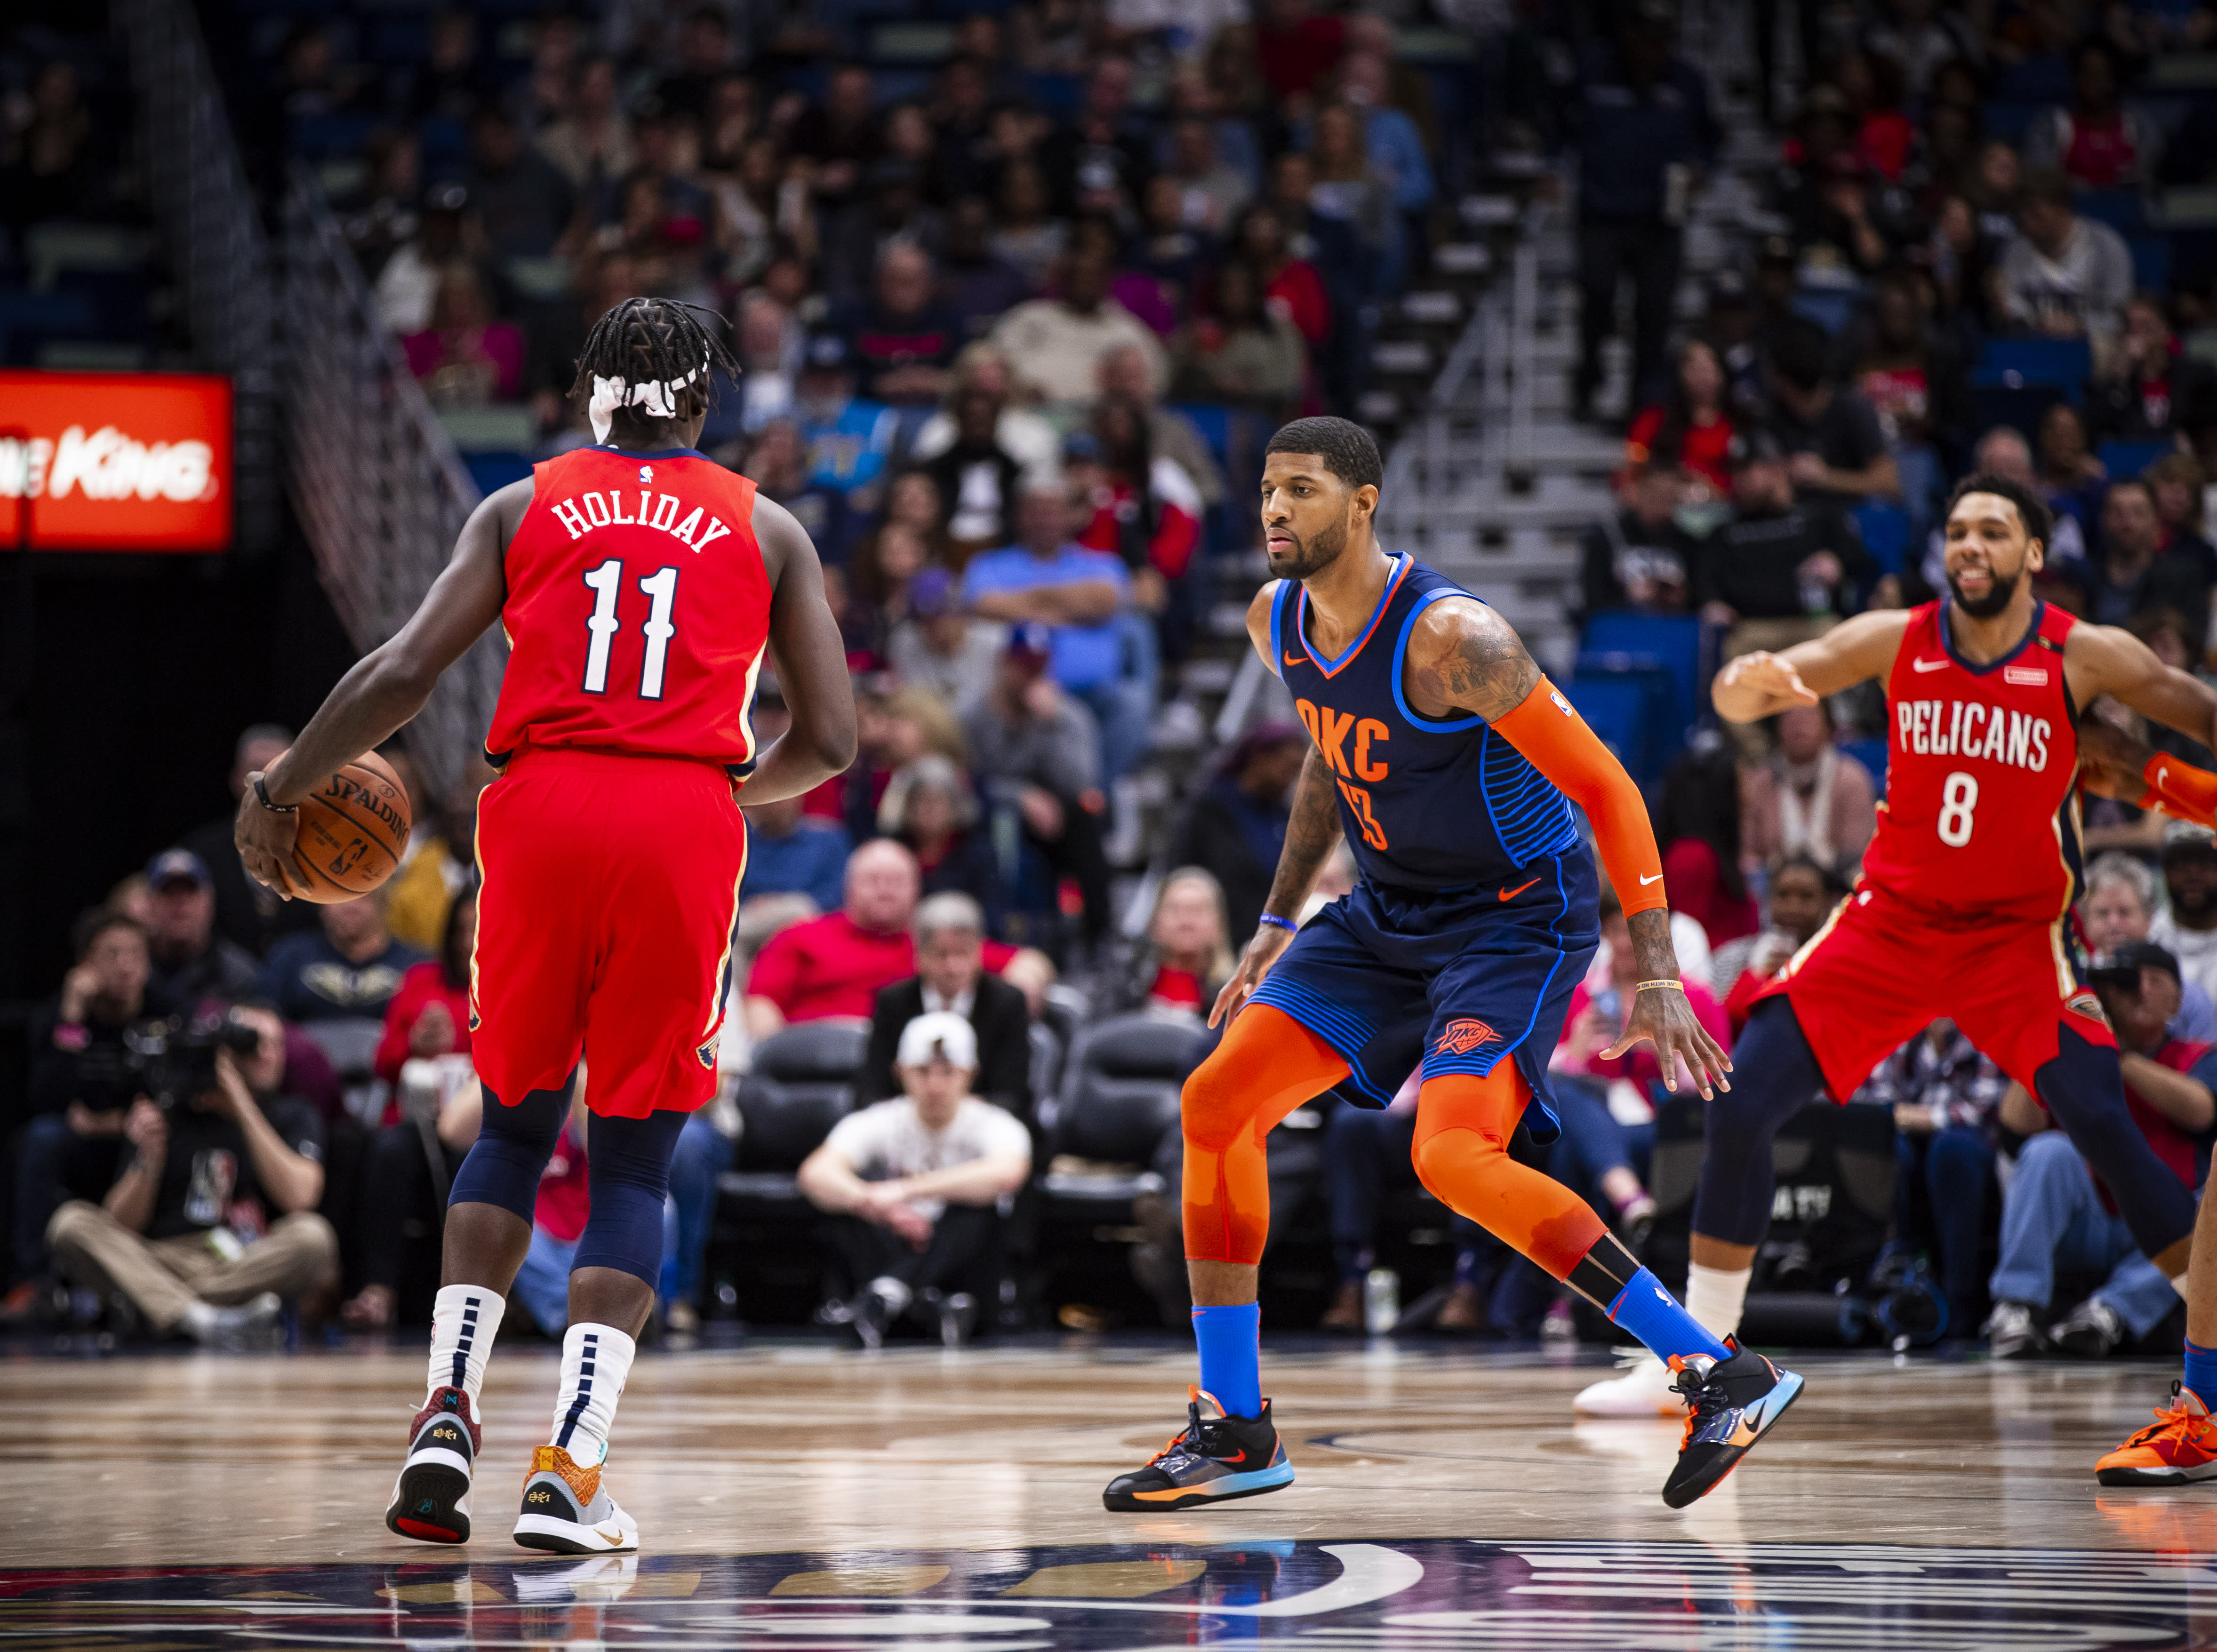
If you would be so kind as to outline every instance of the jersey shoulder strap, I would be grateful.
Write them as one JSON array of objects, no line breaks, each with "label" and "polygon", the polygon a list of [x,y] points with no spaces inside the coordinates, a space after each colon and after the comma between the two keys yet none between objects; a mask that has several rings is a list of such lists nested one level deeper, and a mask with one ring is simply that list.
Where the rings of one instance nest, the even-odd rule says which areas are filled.
[{"label": "jersey shoulder strap", "polygon": [[2077,617],[2054,604],[2042,601],[2035,625],[2039,645],[2059,655],[2062,652],[2071,631],[2080,622]]},{"label": "jersey shoulder strap", "polygon": [[1282,577],[1276,582],[1271,607],[1269,626],[1270,650],[1268,662],[1272,671],[1282,680],[1284,657],[1288,650],[1286,644],[1286,622],[1291,597],[1300,588],[1299,581]]}]

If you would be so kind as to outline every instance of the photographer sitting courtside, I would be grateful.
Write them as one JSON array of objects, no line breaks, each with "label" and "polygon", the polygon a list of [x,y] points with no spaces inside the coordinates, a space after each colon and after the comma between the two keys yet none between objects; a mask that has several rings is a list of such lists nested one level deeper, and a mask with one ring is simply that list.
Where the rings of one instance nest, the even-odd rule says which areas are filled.
[{"label": "photographer sitting courtside", "polygon": [[271,1010],[241,1008],[230,1013],[232,1023],[256,1035],[252,1051],[173,1049],[167,1059],[178,1076],[178,1092],[163,1106],[143,1093],[132,1102],[121,1133],[132,1150],[101,1204],[73,1199],[56,1211],[46,1233],[59,1273],[72,1285],[124,1299],[157,1337],[183,1334],[205,1345],[236,1346],[271,1328],[283,1300],[318,1290],[336,1278],[339,1253],[332,1229],[315,1211],[324,1187],[321,1122],[308,1103],[275,1094],[285,1060],[282,1022]]}]

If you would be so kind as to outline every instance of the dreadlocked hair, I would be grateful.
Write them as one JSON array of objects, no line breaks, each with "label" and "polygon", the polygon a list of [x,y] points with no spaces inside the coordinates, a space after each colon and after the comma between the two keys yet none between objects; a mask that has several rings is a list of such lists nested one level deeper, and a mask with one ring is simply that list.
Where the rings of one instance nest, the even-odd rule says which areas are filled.
[{"label": "dreadlocked hair", "polygon": [[[595,378],[621,378],[630,386],[650,382],[669,383],[697,374],[676,394],[676,419],[683,422],[706,411],[713,396],[712,375],[702,366],[736,377],[738,365],[719,333],[723,317],[713,310],[670,299],[643,297],[625,299],[610,309],[594,324],[580,354],[570,394],[582,402],[591,398]],[[615,422],[651,428],[661,423],[642,408],[627,406],[616,410]]]}]

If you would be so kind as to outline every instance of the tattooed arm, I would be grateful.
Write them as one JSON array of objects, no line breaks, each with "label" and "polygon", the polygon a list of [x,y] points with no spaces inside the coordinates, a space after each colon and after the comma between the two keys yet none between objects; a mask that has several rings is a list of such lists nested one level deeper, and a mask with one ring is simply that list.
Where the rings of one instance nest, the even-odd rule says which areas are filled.
[{"label": "tattooed arm", "polygon": [[1489,607],[1473,599],[1448,598],[1432,603],[1420,617],[1406,652],[1405,692],[1419,715],[1436,719],[1479,715],[1585,812],[1593,823],[1600,854],[1627,919],[1642,989],[1639,992],[1611,1057],[1644,1037],[1654,1040],[1667,1087],[1675,1089],[1678,1057],[1682,1056],[1705,1099],[1730,1069],[1730,1061],[1694,1015],[1683,991],[1673,988],[1680,973],[1671,941],[1660,860],[1643,797],[1621,766],[1540,671],[1510,626]]},{"label": "tattooed arm", "polygon": [[[1293,795],[1288,828],[1264,912],[1295,922],[1322,868],[1343,835],[1334,781],[1325,761],[1312,743],[1308,748]],[[1225,983],[1213,1008],[1208,1023],[1213,1028],[1238,1011],[1294,937],[1292,931],[1265,922],[1251,940],[1232,978]],[[1251,602],[1247,620],[1251,643],[1266,665],[1273,664],[1269,617],[1277,587],[1275,582],[1264,585]]]}]

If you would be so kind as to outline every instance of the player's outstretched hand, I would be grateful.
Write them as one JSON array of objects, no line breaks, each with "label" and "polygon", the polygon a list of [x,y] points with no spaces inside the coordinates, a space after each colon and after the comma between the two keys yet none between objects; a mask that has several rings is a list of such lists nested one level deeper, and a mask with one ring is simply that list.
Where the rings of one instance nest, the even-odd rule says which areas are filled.
[{"label": "player's outstretched hand", "polygon": [[1293,939],[1293,932],[1263,923],[1248,945],[1233,975],[1220,989],[1212,1009],[1207,1024],[1212,1029],[1227,1021],[1238,1011]]},{"label": "player's outstretched hand", "polygon": [[1602,1052],[1604,1058],[1615,1059],[1644,1038],[1654,1043],[1666,1088],[1675,1092],[1681,1057],[1704,1100],[1713,1099],[1714,1089],[1730,1090],[1731,1059],[1696,1018],[1684,992],[1673,986],[1652,984],[1638,992],[1620,1037],[1613,1045]]},{"label": "player's outstretched hand", "polygon": [[234,829],[234,839],[247,873],[287,900],[301,892],[289,875],[291,860],[296,842],[299,816],[295,813],[281,813],[261,805],[253,782],[262,777],[257,774],[250,775],[241,798]]},{"label": "player's outstretched hand", "polygon": [[1732,691],[1733,700],[1753,695],[1766,708],[1760,716],[1795,703],[1816,705],[1819,697],[1806,685],[1795,667],[1782,656],[1759,650],[1735,657],[1725,666],[1716,682],[1716,690]]}]

